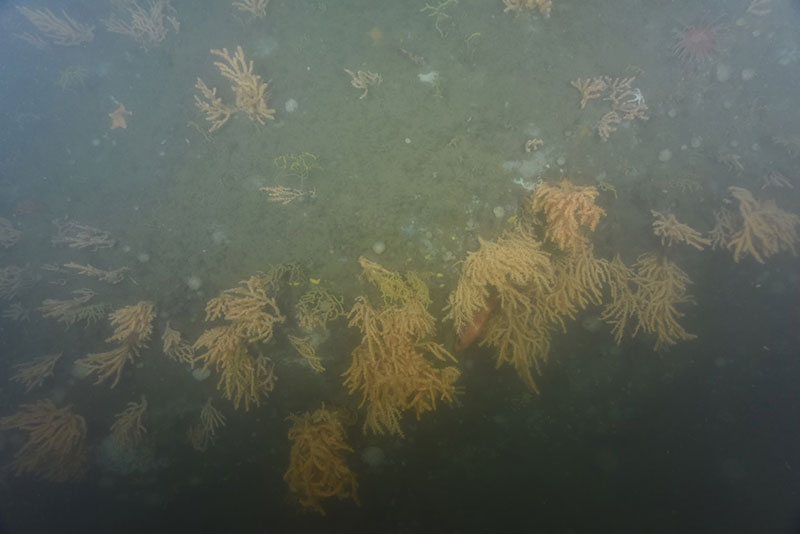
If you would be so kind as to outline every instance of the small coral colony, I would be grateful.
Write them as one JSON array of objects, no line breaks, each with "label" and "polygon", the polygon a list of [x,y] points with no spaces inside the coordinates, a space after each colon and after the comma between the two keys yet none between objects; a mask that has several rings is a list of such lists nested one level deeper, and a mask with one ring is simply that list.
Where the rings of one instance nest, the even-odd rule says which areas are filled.
[{"label": "small coral colony", "polygon": [[[96,300],[95,292],[87,287],[41,303],[35,312],[68,327],[108,321],[110,334],[103,345],[75,360],[73,365],[102,389],[133,380],[139,360],[163,355],[200,373],[214,372],[219,396],[198,407],[196,421],[185,431],[187,447],[206,452],[225,432],[224,408],[247,411],[264,403],[277,384],[273,355],[277,331],[291,345],[309,373],[328,373],[318,350],[318,334],[330,328],[351,328],[362,340],[350,350],[349,365],[342,376],[329,376],[353,397],[352,407],[325,404],[303,413],[288,415],[291,448],[284,479],[301,506],[323,514],[327,497],[357,500],[356,474],[349,465],[348,427],[358,420],[364,433],[404,436],[404,421],[410,411],[417,418],[455,400],[461,372],[455,352],[478,346],[500,366],[513,368],[525,388],[538,393],[537,377],[546,374],[552,338],[568,330],[580,311],[596,308],[618,345],[627,337],[643,336],[658,350],[703,335],[687,329],[682,318],[692,303],[689,274],[675,261],[677,247],[728,252],[734,262],[765,262],[781,253],[797,254],[799,215],[783,210],[769,192],[776,188],[792,189],[792,181],[777,172],[769,174],[758,192],[733,186],[715,214],[715,225],[706,232],[688,226],[671,213],[652,211],[652,230],[661,245],[627,264],[619,254],[604,258],[596,253],[592,236],[607,213],[597,185],[579,185],[566,178],[538,182],[500,236],[479,242],[476,250],[466,253],[439,321],[428,289],[431,273],[395,271],[361,256],[362,295],[346,299],[317,281],[298,264],[282,264],[253,275],[208,301],[205,308],[206,330],[192,342],[169,322],[158,324],[156,304],[145,299],[114,310]],[[16,472],[56,482],[81,477],[87,466],[87,421],[69,405],[33,399],[0,419],[0,429],[16,429],[27,437],[11,463]],[[238,115],[261,124],[274,119],[269,89],[241,46],[210,50],[220,75],[231,84],[232,101],[198,77],[194,105],[208,120],[207,135],[215,134]],[[607,108],[594,129],[601,143],[608,141],[619,125],[649,120],[648,107],[633,78],[595,77],[573,80],[581,109],[593,102]],[[144,50],[158,46],[171,31],[179,32],[178,14],[168,0],[157,0],[144,7],[133,0],[122,0],[105,24],[107,30],[133,38]],[[69,46],[92,42],[94,29],[62,13],[18,7],[33,28],[17,37],[37,47]],[[114,421],[89,421],[109,428],[118,447],[134,449],[147,442],[148,404],[144,393],[116,415]],[[116,243],[109,233],[72,219],[55,219],[52,245],[101,252]],[[10,380],[31,395],[65,366],[60,352],[23,360],[14,366]],[[3,312],[4,320],[24,320],[29,312],[18,297],[34,281],[27,267],[8,264],[0,268],[0,296],[9,303]],[[674,54],[687,61],[704,61],[716,52],[718,27],[686,27],[675,34]],[[86,263],[43,266],[63,278],[92,278],[107,286],[127,281],[127,268],[106,271]],[[551,0],[504,0],[506,16],[551,18]],[[278,157],[275,165],[302,178],[315,166],[315,155],[305,153]],[[281,187],[264,188],[270,201],[287,205],[314,197],[313,190]],[[345,70],[362,99],[383,79],[377,72]],[[10,220],[0,217],[0,246],[10,250],[25,236]],[[232,4],[253,21],[266,16],[269,0],[243,0]],[[441,34],[455,0],[424,7]],[[122,104],[110,114],[112,128],[124,128],[131,113]],[[749,9],[755,17],[770,14],[769,0],[754,0]],[[80,83],[80,73],[68,72],[59,83]],[[447,329],[455,331],[455,344],[437,341]],[[526,152],[538,149],[541,139],[526,142]],[[780,141],[797,154],[797,144]],[[153,342],[154,330],[160,331],[161,343]]]}]

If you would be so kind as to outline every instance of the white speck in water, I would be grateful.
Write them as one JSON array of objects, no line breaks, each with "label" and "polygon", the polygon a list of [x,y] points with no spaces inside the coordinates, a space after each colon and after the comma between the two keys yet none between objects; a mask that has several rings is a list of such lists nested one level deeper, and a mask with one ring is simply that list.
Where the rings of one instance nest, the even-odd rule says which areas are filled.
[{"label": "white speck in water", "polygon": [[439,77],[439,73],[436,71],[429,71],[431,72],[418,74],[419,80],[424,83],[434,84]]},{"label": "white speck in water", "polygon": [[192,370],[192,375],[195,380],[200,381],[204,380],[210,376],[210,369],[203,369],[198,367]]},{"label": "white speck in water", "polygon": [[755,70],[751,68],[747,68],[742,70],[741,74],[741,78],[743,81],[747,81],[752,80],[755,76]]},{"label": "white speck in water", "polygon": [[202,285],[202,280],[198,276],[192,275],[187,278],[186,283],[189,288],[194,291],[199,290]]},{"label": "white speck in water", "polygon": [[230,241],[227,235],[223,230],[217,230],[212,233],[211,237],[212,241],[215,245],[221,245],[226,244]]},{"label": "white speck in water", "polygon": [[372,249],[374,253],[379,255],[383,253],[385,251],[386,247],[385,243],[382,241],[377,241],[372,245]]},{"label": "white speck in water", "polygon": [[291,113],[297,110],[299,105],[297,101],[295,99],[291,98],[285,102],[285,109],[287,113]]},{"label": "white speck in water", "polygon": [[668,162],[671,158],[672,154],[671,150],[667,149],[664,149],[659,152],[658,158],[660,162],[664,163]]},{"label": "white speck in water", "polygon": [[717,81],[723,83],[729,80],[731,75],[731,67],[724,63],[719,63],[716,67],[716,75]]}]

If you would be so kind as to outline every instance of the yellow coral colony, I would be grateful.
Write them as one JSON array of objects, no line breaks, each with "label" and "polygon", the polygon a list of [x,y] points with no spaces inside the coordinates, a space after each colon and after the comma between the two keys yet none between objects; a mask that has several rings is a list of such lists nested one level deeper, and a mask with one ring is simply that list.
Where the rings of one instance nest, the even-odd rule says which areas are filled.
[{"label": "yellow coral colony", "polygon": [[237,46],[236,53],[232,57],[226,48],[220,50],[212,49],[211,53],[221,58],[225,61],[213,63],[219,68],[221,74],[234,83],[231,87],[236,96],[235,103],[236,109],[245,113],[249,118],[263,124],[265,119],[274,120],[274,109],[270,109],[267,104],[269,96],[268,83],[261,81],[261,77],[253,73],[253,61],[246,62],[241,45]]},{"label": "yellow coral colony", "polygon": [[259,349],[258,345],[267,343],[272,339],[274,326],[285,321],[272,294],[275,281],[271,276],[253,276],[235,288],[223,291],[220,296],[210,300],[206,307],[206,321],[222,319],[228,323],[205,331],[194,344],[195,351],[205,350],[197,356],[197,360],[204,362],[203,369],[214,366],[221,375],[217,386],[238,410],[243,401],[246,411],[252,403],[259,405],[261,397],[266,397],[273,389],[275,384],[274,367],[270,359],[259,352],[254,356],[251,351]]},{"label": "yellow coral colony", "polygon": [[192,426],[187,433],[191,444],[194,449],[200,452],[205,452],[209,446],[213,444],[216,438],[216,434],[218,429],[226,425],[226,418],[220,411],[213,407],[211,398],[209,398],[202,409],[200,415],[200,423]]},{"label": "yellow coral colony", "polygon": [[587,240],[580,228],[584,227],[589,231],[594,231],[601,217],[605,215],[605,211],[594,203],[599,193],[595,187],[575,186],[568,179],[564,179],[555,184],[546,183],[539,185],[531,198],[529,207],[535,216],[544,216],[546,222],[545,229],[545,238],[551,241],[561,250],[568,251],[581,249],[586,246]]},{"label": "yellow coral colony", "polygon": [[0,268],[0,299],[10,300],[17,296],[19,292],[24,288],[27,274],[26,270],[14,265],[10,265]]},{"label": "yellow coral colony", "polygon": [[640,303],[636,276],[617,254],[614,259],[609,263],[607,271],[608,275],[607,280],[610,296],[610,300],[603,309],[600,316],[603,320],[612,325],[612,334],[617,344],[621,344],[625,332],[631,320],[639,317]]},{"label": "yellow coral colony", "polygon": [[552,7],[552,0],[503,0],[505,7],[503,12],[513,12],[517,14],[521,14],[525,11],[529,11],[538,10],[544,18],[549,18]]},{"label": "yellow coral colony", "polygon": [[22,232],[13,227],[12,223],[7,219],[0,217],[0,247],[9,248],[17,243],[22,235]]},{"label": "yellow coral colony", "polygon": [[[554,184],[541,184],[526,203],[517,228],[493,242],[481,241],[480,250],[467,255],[456,290],[450,296],[448,316],[454,321],[461,346],[477,335],[475,319],[485,320],[482,343],[497,349],[497,365],[511,364],[528,387],[538,392],[531,370],[541,373],[541,367],[548,357],[552,329],[557,326],[565,329],[564,318],[574,318],[576,313],[590,304],[599,304],[602,300],[603,285],[607,279],[608,261],[595,257],[586,233],[594,230],[605,211],[594,204],[598,191],[593,187],[576,186],[566,179]],[[556,247],[553,256],[543,251],[541,242],[536,239],[537,233]]]},{"label": "yellow coral colony", "polygon": [[167,322],[162,337],[162,349],[165,355],[171,359],[181,363],[187,364],[193,368],[196,360],[195,351],[191,344],[184,340],[179,332],[171,327],[169,322]]},{"label": "yellow coral colony", "polygon": [[266,15],[266,11],[269,1],[270,0],[243,0],[239,1],[235,1],[231,4],[242,12],[249,12],[251,17],[256,18],[264,18]]},{"label": "yellow coral colony", "polygon": [[562,331],[566,330],[564,318],[574,319],[578,312],[587,308],[590,304],[597,305],[602,304],[603,288],[608,278],[608,261],[594,256],[593,247],[587,241],[584,247],[564,254],[554,255],[552,260],[555,276],[552,292],[545,297],[542,304],[551,321],[561,327]]},{"label": "yellow coral colony", "polygon": [[197,79],[196,87],[201,91],[202,97],[195,95],[195,105],[203,112],[212,125],[209,131],[213,131],[221,127],[229,118],[234,111],[244,112],[251,119],[263,125],[265,120],[274,120],[275,110],[268,107],[268,100],[270,95],[267,82],[262,82],[260,76],[253,74],[253,61],[246,61],[242,47],[238,45],[235,53],[232,57],[227,49],[212,49],[210,53],[219,57],[224,61],[213,62],[223,76],[232,82],[231,88],[236,96],[234,109],[224,104],[216,94],[216,88],[209,89],[201,79]]},{"label": "yellow coral colony", "polygon": [[115,415],[115,420],[111,427],[112,436],[118,445],[123,448],[130,449],[134,449],[142,444],[147,431],[143,423],[143,419],[147,409],[147,401],[143,394],[140,403],[131,402],[127,405],[126,409]]},{"label": "yellow coral colony", "polygon": [[[94,27],[82,24],[74,20],[62,10],[63,19],[59,18],[48,9],[35,10],[22,6],[17,6],[17,10],[34,25],[41,34],[55,44],[62,46],[73,46],[92,41]],[[30,42],[35,42],[35,37],[24,33],[21,37]]]},{"label": "yellow coral colony", "polygon": [[693,299],[685,293],[691,281],[686,273],[662,254],[654,251],[641,255],[631,269],[624,265],[618,256],[609,264],[609,283],[611,302],[606,305],[601,315],[602,319],[613,325],[612,332],[617,343],[621,343],[624,333],[632,321],[635,325],[633,335],[641,330],[656,336],[655,350],[697,337],[687,332],[677,321],[684,314],[676,309],[677,305],[693,303]]},{"label": "yellow coral colony", "polygon": [[90,300],[94,297],[95,293],[91,290],[87,288],[78,289],[73,291],[73,298],[64,300],[54,299],[45,299],[39,309],[43,316],[56,319],[59,322],[65,323],[69,328],[75,321],[80,319],[79,310]]},{"label": "yellow coral colony", "polygon": [[309,333],[319,327],[324,327],[329,321],[346,315],[343,306],[343,301],[341,297],[336,297],[326,290],[317,287],[311,289],[300,297],[295,307],[296,312],[295,316],[299,326]]},{"label": "yellow coral colony", "polygon": [[414,409],[418,418],[425,412],[436,409],[437,400],[449,402],[454,401],[455,383],[461,372],[454,366],[434,366],[425,356],[426,352],[441,362],[456,361],[441,344],[424,340],[434,334],[435,320],[426,309],[430,302],[427,288],[419,277],[411,272],[404,278],[362,257],[360,261],[366,278],[380,289],[384,306],[375,309],[366,297],[358,297],[349,314],[349,326],[360,329],[363,336],[361,344],[353,350],[351,366],[345,371],[345,385],[351,394],[361,392],[363,405],[367,407],[364,429],[375,433],[403,435],[399,422],[404,411]]},{"label": "yellow coral colony", "polygon": [[278,203],[283,205],[287,205],[297,200],[301,200],[305,198],[313,199],[316,195],[315,190],[300,190],[283,186],[267,186],[259,188],[260,191],[267,193],[269,202]]},{"label": "yellow coral colony", "polygon": [[324,372],[325,368],[322,363],[321,359],[317,354],[315,349],[311,341],[311,336],[302,338],[288,334],[288,338],[291,344],[302,357],[304,362],[314,371],[318,373]]},{"label": "yellow coral colony", "polygon": [[236,96],[235,105],[237,109],[246,113],[250,119],[264,125],[264,119],[274,120],[274,109],[268,109],[267,102],[269,96],[268,83],[261,81],[261,77],[253,73],[253,61],[247,62],[244,56],[242,46],[237,46],[236,53],[232,57],[226,48],[220,50],[212,48],[211,53],[225,60],[213,63],[219,68],[221,74],[233,82],[232,89]]},{"label": "yellow coral colony", "polygon": [[578,90],[581,94],[580,108],[584,109],[587,103],[591,100],[601,98],[608,87],[608,82],[602,77],[596,77],[584,79],[578,78],[569,83]]},{"label": "yellow coral colony", "polygon": [[46,378],[52,376],[55,365],[62,355],[61,353],[42,356],[30,362],[26,362],[16,365],[17,372],[9,379],[21,383],[26,387],[26,393],[35,387],[40,386]]},{"label": "yellow coral colony", "polygon": [[[635,318],[637,324],[633,336],[640,330],[656,335],[656,349],[696,337],[686,332],[677,320],[684,314],[676,310],[676,305],[694,302],[685,292],[691,282],[687,274],[662,254],[648,253],[641,255],[634,266],[634,270],[628,269],[618,257],[611,262],[594,257],[588,240],[581,232],[581,225],[592,231],[605,212],[593,204],[597,191],[590,187],[575,187],[565,179],[556,186],[538,188],[529,206],[535,214],[545,216],[545,236],[568,254],[554,259],[556,278],[555,286],[544,307],[558,320],[559,315],[574,318],[575,310],[584,308],[589,304],[602,304],[602,286],[608,284],[611,299],[600,316],[613,325],[612,332],[619,344],[628,321]],[[675,221],[675,225],[663,228],[663,232],[677,232],[693,246],[702,246],[711,243],[689,227]]]},{"label": "yellow coral colony", "polygon": [[213,132],[224,125],[235,111],[235,109],[223,103],[221,97],[217,97],[216,88],[211,89],[206,86],[206,84],[198,77],[195,87],[200,91],[202,96],[194,95],[195,104],[197,108],[205,114],[207,119],[211,124],[208,131]]},{"label": "yellow coral colony", "polygon": [[139,350],[146,347],[146,342],[150,339],[152,332],[152,322],[155,316],[154,305],[150,302],[142,301],[133,306],[124,307],[110,314],[111,325],[115,327],[114,334],[105,341],[110,343],[117,342],[117,346],[106,352],[89,354],[83,358],[76,360],[77,364],[85,368],[90,372],[97,372],[96,384],[102,383],[113,376],[112,388],[116,386],[126,362],[133,361],[135,357],[139,355]]},{"label": "yellow coral colony", "polygon": [[123,267],[113,270],[104,270],[94,267],[90,264],[82,265],[71,262],[64,264],[64,268],[76,270],[77,274],[84,275],[89,277],[96,278],[101,281],[112,284],[117,284],[123,281],[125,273],[131,269],[127,267]]},{"label": "yellow coral colony", "polygon": [[[295,317],[299,326],[307,333],[311,333],[317,329],[325,329],[327,322],[346,315],[344,311],[342,298],[336,297],[326,290],[318,287],[314,287],[300,297],[295,307]],[[288,339],[292,345],[304,359],[311,369],[317,372],[324,372],[325,369],[320,358],[311,342],[311,336],[302,337],[289,335]]]},{"label": "yellow coral colony", "polygon": [[736,230],[736,224],[734,218],[734,214],[724,206],[714,211],[715,223],[714,227],[709,232],[710,243],[713,250],[726,248],[731,236]]},{"label": "yellow coral colony", "polygon": [[608,76],[599,76],[587,79],[579,78],[570,82],[581,94],[580,106],[582,110],[589,101],[600,98],[610,103],[610,111],[606,112],[595,125],[595,129],[604,143],[623,121],[631,121],[637,119],[644,121],[649,120],[649,109],[640,90],[631,86],[636,77],[618,78],[612,78]]},{"label": "yellow coral colony", "polygon": [[57,226],[57,234],[51,238],[51,243],[55,246],[65,245],[70,248],[83,250],[88,249],[95,251],[102,248],[111,248],[116,244],[116,240],[111,238],[110,233],[75,221],[64,218],[51,221]]},{"label": "yellow coral colony", "polygon": [[593,248],[586,234],[594,231],[601,217],[605,216],[605,211],[593,203],[599,193],[595,187],[576,186],[564,179],[556,184],[541,184],[524,207],[533,215],[527,218],[533,220],[532,231],[542,231],[537,227],[543,222],[545,240],[554,244],[561,252],[554,255],[552,260],[555,276],[552,293],[547,296],[542,304],[551,321],[565,330],[564,317],[574,319],[576,313],[590,305],[602,303],[603,286],[608,278],[609,261],[594,256]]},{"label": "yellow coral colony", "polygon": [[473,330],[481,326],[474,324],[475,318],[491,314],[485,328],[483,342],[497,349],[496,365],[510,364],[530,389],[537,390],[531,372],[532,368],[540,369],[540,363],[546,361],[550,344],[549,318],[532,298],[542,301],[542,297],[551,291],[554,276],[548,253],[541,251],[541,245],[525,231],[518,229],[501,237],[495,242],[480,240],[480,249],[469,254],[464,262],[456,289],[449,296],[447,317],[453,320],[461,345],[465,345],[478,333]]},{"label": "yellow coral colony", "polygon": [[689,333],[678,323],[678,319],[684,315],[675,308],[676,305],[695,302],[686,294],[686,290],[691,281],[686,273],[662,254],[654,252],[650,252],[641,255],[634,264],[639,288],[637,297],[639,305],[638,314],[638,324],[633,335],[640,329],[656,335],[655,350],[678,342],[694,339],[695,335]]},{"label": "yellow coral colony", "polygon": [[49,400],[42,400],[32,404],[22,405],[18,413],[0,419],[0,430],[17,429],[29,432],[28,440],[16,454],[11,465],[18,474],[29,472],[43,479],[58,482],[69,480],[83,474],[86,462],[86,438],[87,426],[84,418],[72,412],[71,405],[59,409]]},{"label": "yellow coral colony", "polygon": [[711,244],[711,240],[707,238],[703,238],[701,233],[685,224],[679,222],[673,214],[664,214],[655,210],[651,210],[654,220],[652,226],[655,235],[661,238],[661,244],[669,247],[674,243],[684,243],[693,247],[698,250],[702,250]]},{"label": "yellow coral colony", "polygon": [[352,499],[357,503],[357,483],[354,472],[349,468],[345,460],[345,453],[354,451],[347,443],[344,425],[338,412],[327,409],[323,405],[320,409],[298,415],[292,415],[288,418],[292,423],[288,436],[292,443],[289,466],[284,478],[291,492],[297,495],[301,505],[314,510],[324,515],[325,512],[321,505],[321,499],[335,496],[341,499]]},{"label": "yellow coral colony", "polygon": [[169,29],[168,24],[177,33],[181,27],[177,17],[177,13],[168,0],[150,0],[149,5],[146,9],[140,6],[136,0],[129,0],[116,3],[117,12],[108,19],[103,21],[107,30],[111,32],[129,36],[135,40],[145,51],[162,42],[166,37]]},{"label": "yellow coral colony", "polygon": [[370,85],[380,85],[382,82],[382,76],[378,73],[374,73],[370,71],[363,71],[359,70],[355,73],[348,69],[343,69],[351,78],[351,85],[354,87],[363,91],[359,98],[360,99],[364,99],[368,94],[368,89]]},{"label": "yellow coral colony", "polygon": [[795,246],[798,242],[797,226],[800,225],[800,216],[785,211],[777,207],[774,200],[757,201],[749,190],[738,187],[730,187],[729,192],[738,201],[739,213],[738,220],[732,224],[737,228],[731,235],[727,236],[727,247],[733,251],[734,261],[738,263],[743,255],[749,254],[760,263],[764,263],[764,259],[783,251],[788,251],[793,255],[797,255]]},{"label": "yellow coral colony", "polygon": [[151,302],[141,301],[135,305],[122,308],[114,312],[110,316],[111,324],[115,327],[114,334],[105,342],[118,342],[129,347],[135,352],[140,348],[144,348],[146,343],[150,338],[152,334],[152,323],[155,316],[154,306]]},{"label": "yellow coral colony", "polygon": [[[552,331],[557,327],[565,331],[565,319],[573,319],[580,310],[603,303],[604,287],[608,286],[611,299],[600,316],[612,325],[614,338],[620,343],[627,326],[634,320],[640,329],[656,335],[658,347],[694,337],[683,330],[676,321],[681,315],[674,306],[692,300],[684,294],[689,277],[674,264],[659,256],[643,254],[633,272],[617,257],[611,262],[595,256],[588,235],[606,212],[594,204],[598,191],[593,187],[580,187],[563,180],[555,184],[541,184],[525,205],[516,228],[492,242],[480,240],[480,249],[470,253],[464,261],[457,286],[449,298],[447,318],[453,320],[461,346],[482,335],[481,343],[495,348],[497,365],[510,364],[529,388],[538,391],[532,370],[540,374],[548,356]],[[549,254],[535,236],[540,236],[555,249]]]}]

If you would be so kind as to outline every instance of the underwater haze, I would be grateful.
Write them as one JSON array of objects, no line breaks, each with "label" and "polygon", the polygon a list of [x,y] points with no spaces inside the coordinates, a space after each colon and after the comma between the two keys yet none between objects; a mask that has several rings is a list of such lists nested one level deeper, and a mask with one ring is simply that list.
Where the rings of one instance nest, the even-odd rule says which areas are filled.
[{"label": "underwater haze", "polygon": [[800,79],[800,4],[793,0],[607,1],[541,0],[11,0],[0,9],[0,532],[298,532],[791,533],[800,530]]}]

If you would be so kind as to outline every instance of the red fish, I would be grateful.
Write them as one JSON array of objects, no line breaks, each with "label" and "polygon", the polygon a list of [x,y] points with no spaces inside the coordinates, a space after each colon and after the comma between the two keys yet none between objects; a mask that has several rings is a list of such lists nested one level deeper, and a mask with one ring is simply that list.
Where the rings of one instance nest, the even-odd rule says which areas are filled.
[{"label": "red fish", "polygon": [[498,300],[491,295],[487,300],[486,305],[484,308],[475,313],[469,326],[458,339],[455,345],[455,350],[460,351],[466,349],[482,336],[485,326],[493,311]]}]

